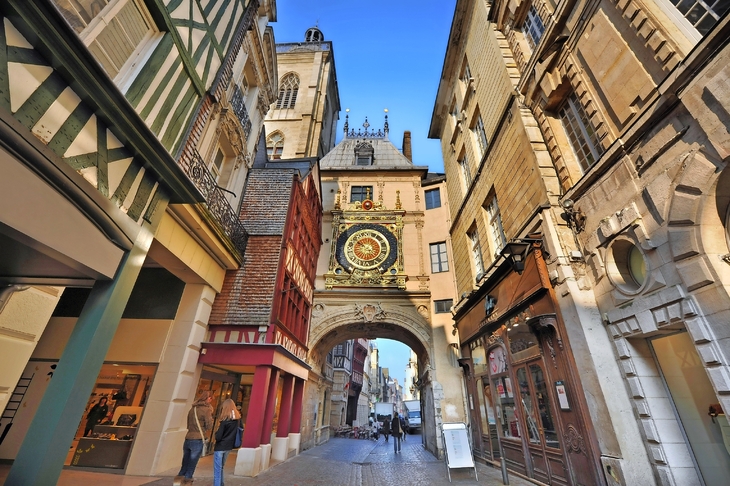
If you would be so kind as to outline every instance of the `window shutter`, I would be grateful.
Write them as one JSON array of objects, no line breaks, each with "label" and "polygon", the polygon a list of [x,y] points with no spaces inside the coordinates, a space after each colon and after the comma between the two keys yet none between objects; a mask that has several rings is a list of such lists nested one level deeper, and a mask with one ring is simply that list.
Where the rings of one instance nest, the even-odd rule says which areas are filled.
[{"label": "window shutter", "polygon": [[115,78],[125,63],[132,55],[136,49],[143,41],[151,29],[145,18],[134,1],[129,0],[112,19],[89,46],[90,50],[108,73],[110,77]]}]

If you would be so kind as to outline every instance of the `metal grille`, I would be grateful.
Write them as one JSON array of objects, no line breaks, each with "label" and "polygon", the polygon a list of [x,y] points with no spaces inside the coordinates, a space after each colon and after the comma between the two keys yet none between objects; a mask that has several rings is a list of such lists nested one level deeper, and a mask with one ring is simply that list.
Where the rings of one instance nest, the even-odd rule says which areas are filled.
[{"label": "metal grille", "polygon": [[242,91],[236,84],[234,87],[234,92],[231,101],[231,106],[233,110],[240,122],[244,131],[247,140],[247,142],[251,132],[252,124],[245,105],[245,99]]},{"label": "metal grille", "polygon": [[198,152],[194,152],[188,171],[188,176],[200,191],[206,200],[205,207],[223,232],[231,241],[236,250],[243,256],[245,251],[248,235],[243,225],[217,185],[216,182]]}]

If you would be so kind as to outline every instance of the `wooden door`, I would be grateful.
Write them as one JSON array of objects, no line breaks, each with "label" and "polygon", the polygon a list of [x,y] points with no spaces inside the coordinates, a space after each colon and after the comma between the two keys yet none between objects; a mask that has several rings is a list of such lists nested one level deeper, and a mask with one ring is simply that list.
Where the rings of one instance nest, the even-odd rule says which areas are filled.
[{"label": "wooden door", "polygon": [[[570,365],[573,361],[568,350],[556,330],[557,320],[553,317],[541,317],[534,320],[530,326],[539,339],[543,358],[540,364],[542,375],[535,375],[535,384],[540,378],[539,387],[550,399],[547,403],[553,406],[556,431],[554,438],[563,452],[566,483],[575,486],[590,486],[606,483],[597,461],[590,437],[587,410],[577,381],[577,370]],[[561,476],[557,463],[549,469],[554,479]]]},{"label": "wooden door", "polygon": [[570,477],[557,431],[553,405],[554,401],[550,391],[545,381],[544,366],[542,360],[535,360],[526,363],[516,368],[515,373],[520,395],[521,414],[524,426],[527,449],[532,467],[531,477],[545,483],[559,485],[570,485]]}]

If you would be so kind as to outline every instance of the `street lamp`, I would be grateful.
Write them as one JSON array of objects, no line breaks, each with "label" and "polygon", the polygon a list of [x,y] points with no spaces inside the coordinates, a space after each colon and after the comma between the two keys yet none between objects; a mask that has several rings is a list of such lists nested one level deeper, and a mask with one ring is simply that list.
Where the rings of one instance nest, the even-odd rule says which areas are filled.
[{"label": "street lamp", "polygon": [[502,256],[509,261],[512,267],[517,273],[521,275],[525,266],[525,260],[529,251],[531,246],[532,246],[530,242],[513,240],[506,244],[501,253]]}]

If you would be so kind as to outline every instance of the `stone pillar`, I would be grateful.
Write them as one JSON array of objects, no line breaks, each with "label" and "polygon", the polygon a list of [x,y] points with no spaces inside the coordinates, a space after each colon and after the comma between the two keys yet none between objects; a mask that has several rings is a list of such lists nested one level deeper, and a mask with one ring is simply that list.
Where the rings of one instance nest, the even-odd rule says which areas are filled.
[{"label": "stone pillar", "polygon": [[159,366],[147,401],[143,417],[136,435],[135,443],[125,473],[132,475],[153,475],[180,466],[184,438],[187,432],[187,413],[193,402],[202,365],[197,365],[201,343],[204,339],[213,301],[216,295],[215,290],[204,284],[187,284],[183,293],[162,361]]},{"label": "stone pillar", "polygon": [[271,379],[269,383],[267,398],[265,408],[265,412],[263,426],[260,437],[260,444],[270,444],[271,440],[271,432],[273,428],[273,420],[275,413],[276,401],[280,371],[279,369],[273,369],[271,375]]},{"label": "stone pillar", "polygon": [[[291,423],[289,428],[292,433],[299,433],[301,430],[301,422],[303,406],[304,388],[305,382],[301,379],[295,378],[294,383],[294,390],[292,403],[293,405],[291,416]],[[324,413],[325,406],[320,413]]]},{"label": "stone pillar", "polygon": [[[242,445],[237,454],[234,475],[254,477],[267,468],[271,446],[261,447],[261,437],[266,430],[264,426],[269,394],[272,381],[272,375],[278,380],[278,371],[272,374],[272,368],[268,366],[257,366],[255,371],[251,397],[250,399]],[[269,431],[272,426],[269,422]],[[270,438],[265,442],[268,444]]]},{"label": "stone pillar", "polygon": [[[290,430],[288,447],[295,450],[295,454],[299,454],[301,445],[301,426],[302,414],[304,403],[304,392],[305,380],[296,378],[294,380],[294,388],[292,402],[291,423],[289,429]],[[324,413],[324,406],[323,409],[321,413]],[[316,429],[316,422],[314,426]]]},{"label": "stone pillar", "polygon": [[60,359],[56,370],[40,403],[5,483],[42,486],[57,483],[67,454],[104,360],[153,239],[153,233],[146,227],[141,227],[137,235],[133,247],[123,258],[114,279],[110,281],[97,281],[93,287]]},{"label": "stone pillar", "polygon": [[251,397],[249,403],[249,407],[246,419],[246,425],[242,445],[243,448],[253,448],[258,447],[261,443],[261,438],[264,427],[264,417],[267,404],[267,398],[270,386],[272,370],[269,366],[258,366],[255,371]]},{"label": "stone pillar", "polygon": [[283,385],[280,410],[276,436],[279,437],[287,437],[290,431],[290,427],[292,416],[292,402],[295,377],[292,375],[286,375],[283,380]]},{"label": "stone pillar", "polygon": [[295,378],[293,375],[287,375],[283,377],[283,385],[280,406],[279,419],[277,427],[276,436],[273,440],[272,447],[272,460],[279,462],[286,460],[288,456],[289,444],[289,429],[291,421],[292,401],[294,387],[293,382]]}]

